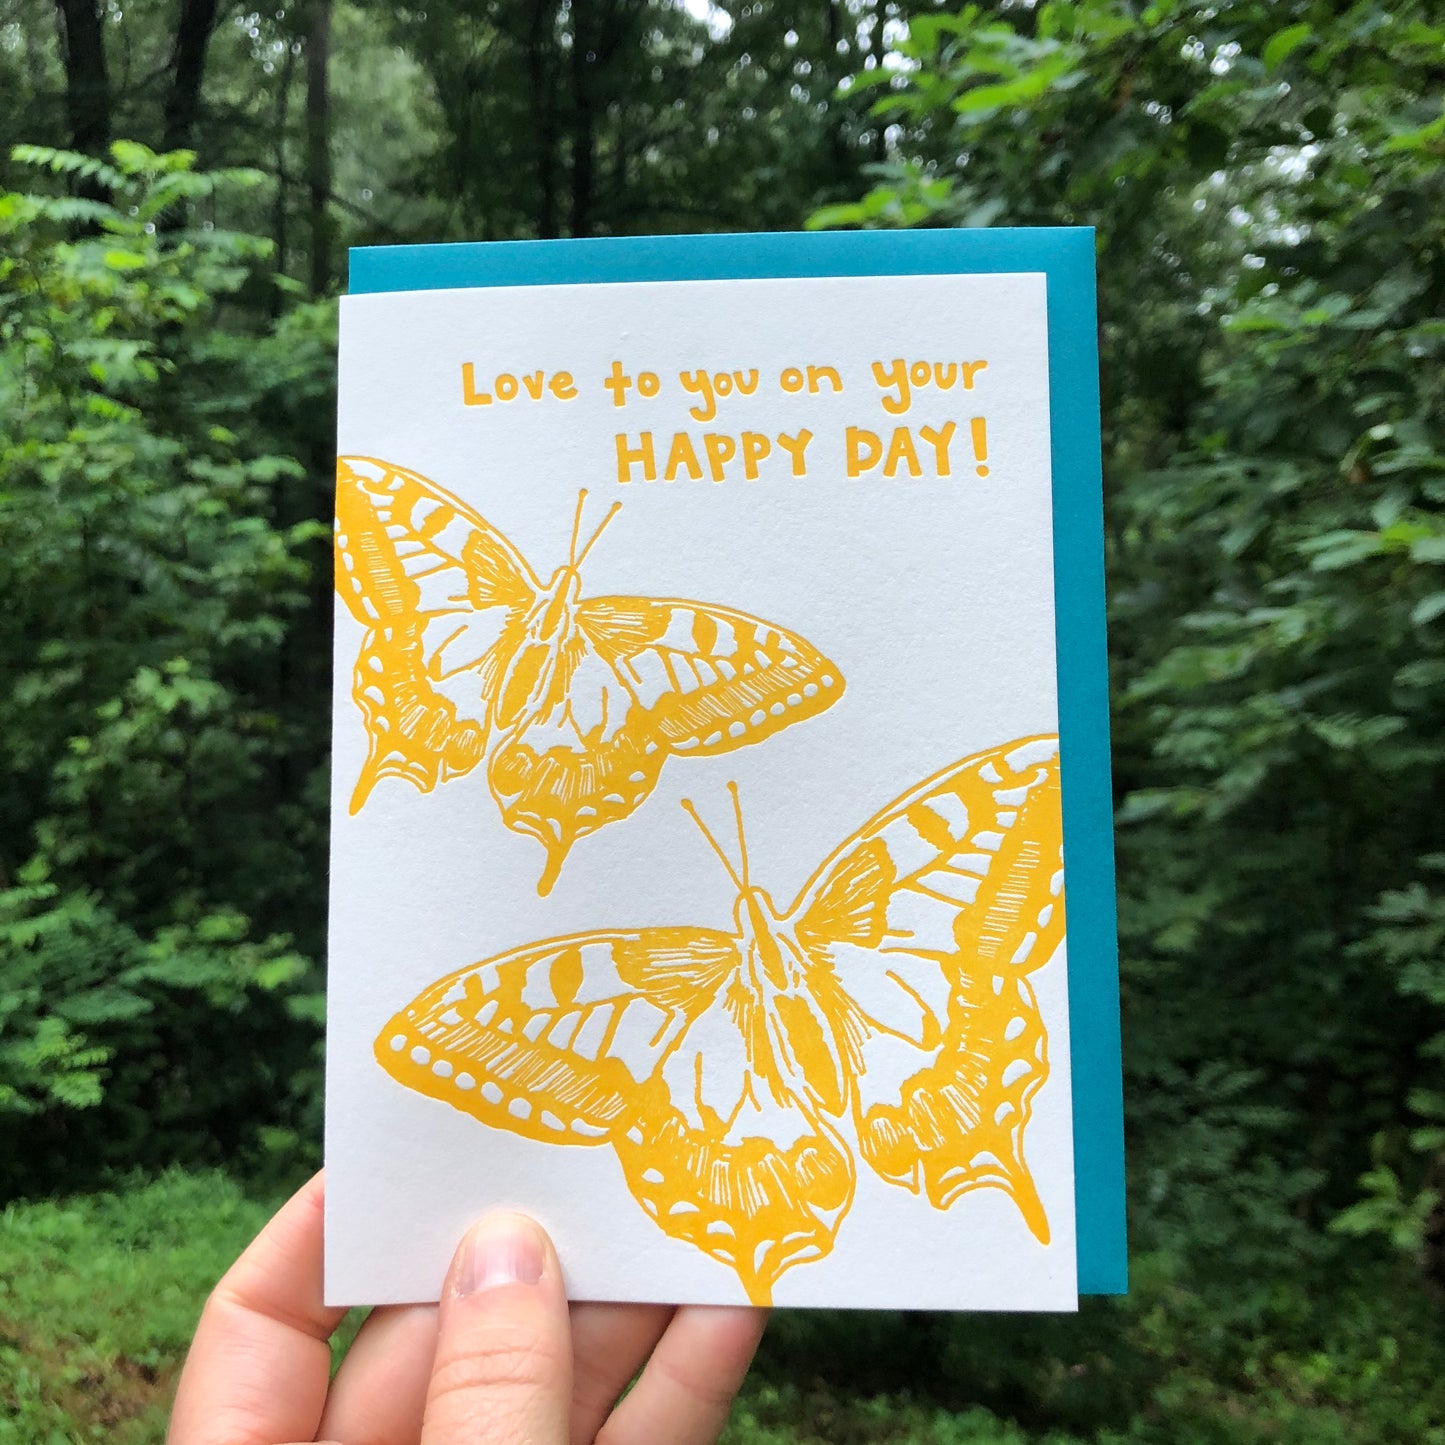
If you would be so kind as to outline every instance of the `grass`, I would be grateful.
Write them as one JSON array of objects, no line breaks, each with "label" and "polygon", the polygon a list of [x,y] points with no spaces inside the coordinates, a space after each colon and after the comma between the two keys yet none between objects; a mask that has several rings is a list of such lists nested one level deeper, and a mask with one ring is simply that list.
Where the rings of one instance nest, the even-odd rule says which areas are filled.
[{"label": "grass", "polygon": [[[105,1440],[111,1445],[158,1445],[163,1439],[171,1396],[203,1300],[222,1271],[268,1218],[276,1202],[251,1199],[225,1174],[176,1171],[118,1193],[11,1205],[0,1218],[0,1445],[56,1445]],[[842,1402],[820,1387],[807,1392],[761,1381],[751,1385],[728,1430],[726,1445],[851,1445],[855,1442],[915,1442],[919,1445],[1030,1445],[1027,1438],[980,1411],[961,1417],[889,1397]]]},{"label": "grass", "polygon": [[1080,1436],[1051,1433],[1045,1436],[1032,1435],[982,1409],[949,1410],[898,1395],[882,1395],[850,1399],[827,1391],[753,1382],[738,1403],[722,1445],[1087,1445]]},{"label": "grass", "polygon": [[170,1398],[201,1304],[218,1276],[270,1214],[269,1205],[246,1198],[233,1181],[218,1173],[188,1175],[176,1172],[121,1193],[9,1206],[0,1218],[0,1445],[40,1445],[103,1440],[118,1445],[148,1445],[163,1438]]},{"label": "grass", "polygon": [[[1129,1380],[1115,1408],[1082,1412],[1048,1385],[1051,1374],[1069,1382],[1088,1377],[1065,1333],[1039,1355],[1041,1365],[1012,1396],[1034,1428],[1024,1428],[972,1403],[989,1371],[919,1349],[922,1337],[888,1316],[780,1315],[724,1436],[724,1445],[1445,1445],[1445,1389],[1441,1385],[1445,1340],[1430,1302],[1393,1316],[1383,1296],[1356,1292],[1357,1319],[1335,1319],[1333,1338],[1307,1350],[1285,1351],[1276,1343],[1229,1379],[1198,1343],[1143,1272],[1124,1334],[1099,1335],[1097,1312],[1058,1327],[1093,1338],[1098,1368],[1122,1372]],[[172,1172],[109,1194],[14,1204],[0,1214],[0,1445],[161,1445],[174,1386],[202,1303],[214,1282],[271,1214],[277,1200],[251,1198],[226,1174]],[[1029,1351],[1009,1344],[1000,1330],[1049,1327],[958,1316],[951,1324],[954,1354],[979,1327],[995,1340],[994,1354],[1024,1369]],[[356,1311],[337,1341],[338,1358],[361,1316]]]}]

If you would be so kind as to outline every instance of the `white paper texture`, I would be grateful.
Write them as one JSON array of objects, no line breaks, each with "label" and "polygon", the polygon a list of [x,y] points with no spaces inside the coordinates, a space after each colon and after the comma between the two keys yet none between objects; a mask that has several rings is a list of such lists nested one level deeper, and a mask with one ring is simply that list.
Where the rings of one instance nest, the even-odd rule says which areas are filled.
[{"label": "white paper texture", "polygon": [[[400,776],[381,777],[355,816],[348,809],[369,748],[352,676],[368,630],[337,600],[328,1040],[326,1298],[336,1304],[435,1300],[454,1246],[469,1222],[492,1206],[524,1208],[552,1233],[574,1298],[684,1302],[745,1302],[740,1272],[661,1228],[635,1198],[612,1146],[566,1147],[513,1134],[397,1082],[373,1053],[385,1023],[442,976],[527,945],[576,933],[661,926],[734,932],[738,889],[680,803],[690,799],[736,865],[738,846],[727,782],[739,785],[750,876],[786,912],[817,866],[875,814],[954,762],[1012,740],[1057,732],[1045,277],[1029,274],[523,287],[366,295],[342,301],[339,453],[400,466],[460,499],[500,532],[544,585],[567,560],[579,488],[587,488],[584,540],[617,500],[623,505],[581,565],[581,595],[693,600],[733,608],[805,639],[835,664],[846,687],[827,710],[723,756],[669,756],[650,795],[629,815],[574,842],[547,897],[536,891],[546,854],[537,839],[506,827],[482,765],[425,793]],[[854,1195],[823,1256],[780,1272],[770,1291],[776,1305],[1001,1309],[1076,1308],[1067,992],[1063,946],[1029,977],[1047,1036],[1048,1079],[1034,1096],[1022,1150],[1049,1232],[1042,1244],[1005,1189],[969,1188],[945,1209],[880,1177],[864,1160],[847,1118],[835,1123],[854,1173]],[[985,362],[968,390],[919,387],[906,414],[887,413],[871,364]],[[923,476],[846,475],[847,427],[871,430],[887,448],[895,427],[910,427]],[[618,482],[617,434],[634,448],[651,431],[660,475],[675,432],[691,435],[705,478]],[[713,420],[691,418],[679,373],[758,372],[754,394],[718,397]],[[708,479],[703,436],[747,433],[771,439],[754,481],[734,456],[720,484]],[[953,421],[949,477],[938,478],[935,449],[920,434]],[[542,398],[495,399],[497,376],[531,377]],[[776,437],[812,431],[799,478]],[[617,360],[635,381],[623,409],[603,384]],[[806,389],[807,366],[836,368],[843,391]],[[546,387],[565,370],[578,394],[562,401]],[[985,418],[986,464],[976,457],[972,418]],[[464,404],[464,364],[473,394],[493,394],[492,405]],[[779,383],[790,366],[806,378],[796,395]],[[659,378],[654,398],[635,387],[643,371]],[[480,695],[475,672],[454,688]]]}]

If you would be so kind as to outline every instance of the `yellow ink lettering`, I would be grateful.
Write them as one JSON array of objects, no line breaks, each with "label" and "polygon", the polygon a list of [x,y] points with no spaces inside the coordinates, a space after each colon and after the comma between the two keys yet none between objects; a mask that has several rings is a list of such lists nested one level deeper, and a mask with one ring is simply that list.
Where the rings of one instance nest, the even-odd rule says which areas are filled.
[{"label": "yellow ink lettering", "polygon": [[805,384],[803,373],[799,368],[791,366],[784,369],[780,376],[780,385],[785,392],[795,394],[802,391]]},{"label": "yellow ink lettering", "polygon": [[934,446],[936,471],[937,477],[942,478],[952,475],[948,448],[956,431],[956,422],[949,421],[940,429],[922,427],[919,434],[922,440]]},{"label": "yellow ink lettering", "polygon": [[895,428],[892,436],[883,468],[884,476],[895,477],[900,462],[907,466],[909,475],[915,478],[920,477],[922,473],[910,429],[906,427]]},{"label": "yellow ink lettering", "polygon": [[693,480],[702,480],[702,469],[689,433],[679,432],[674,435],[663,474],[663,480],[668,483],[676,480],[679,468],[685,469]]},{"label": "yellow ink lettering", "polygon": [[571,374],[564,371],[556,373],[549,379],[545,369],[540,368],[530,373],[515,374],[504,372],[497,375],[492,383],[494,394],[480,390],[477,385],[475,364],[468,362],[462,364],[463,402],[467,406],[490,405],[494,402],[509,403],[518,399],[524,391],[531,400],[541,402],[548,391],[558,400],[571,400],[578,394]]},{"label": "yellow ink lettering", "polygon": [[716,483],[724,482],[724,470],[726,463],[734,458],[737,448],[736,443],[731,436],[710,433],[703,436],[704,448],[708,458],[712,480]]},{"label": "yellow ink lettering", "polygon": [[888,363],[877,361],[872,363],[872,375],[881,392],[887,393],[880,398],[883,409],[893,415],[901,415],[910,410],[913,392],[932,385],[941,391],[953,389],[960,379],[964,390],[973,390],[975,377],[988,367],[986,360],[959,363],[917,360],[910,362],[902,358],[896,358]]},{"label": "yellow ink lettering", "polygon": [[468,362],[462,364],[463,397],[464,405],[471,406],[492,404],[492,398],[490,394],[485,392],[478,392],[476,388],[474,363]]},{"label": "yellow ink lettering", "polygon": [[984,418],[977,417],[971,419],[970,425],[973,447],[977,463],[976,474],[980,477],[989,476],[989,469],[987,465],[988,453],[986,422]]},{"label": "yellow ink lettering", "polygon": [[872,371],[876,383],[883,392],[896,387],[899,395],[895,398],[884,395],[881,401],[884,410],[893,415],[900,415],[907,412],[912,404],[907,363],[900,358],[894,360],[885,371],[883,363],[876,361],[872,363]]},{"label": "yellow ink lettering", "polygon": [[689,414],[699,421],[712,420],[716,415],[716,405],[713,393],[712,378],[700,367],[696,372],[680,371],[679,379],[684,390],[700,398],[700,404],[689,408]]},{"label": "yellow ink lettering", "polygon": [[604,381],[604,386],[613,393],[614,407],[620,408],[625,405],[626,394],[627,390],[632,384],[632,378],[624,374],[620,360],[614,360],[610,374]]},{"label": "yellow ink lettering", "polygon": [[640,395],[646,398],[655,397],[658,393],[660,386],[659,378],[654,372],[644,371],[638,374],[637,385]]},{"label": "yellow ink lettering", "polygon": [[771,453],[771,444],[767,436],[760,433],[744,431],[741,438],[745,477],[749,480],[757,480],[759,473],[757,464]]},{"label": "yellow ink lettering", "polygon": [[846,431],[846,470],[848,477],[855,478],[875,467],[883,455],[882,440],[873,432],[850,425]]},{"label": "yellow ink lettering", "polygon": [[797,477],[806,476],[806,462],[805,458],[806,448],[813,438],[811,431],[805,428],[800,430],[796,437],[792,437],[787,434],[779,434],[777,440],[780,447],[790,455],[792,466],[792,476]]},{"label": "yellow ink lettering", "polygon": [[629,448],[627,435],[617,434],[615,440],[619,483],[629,483],[632,479],[631,470],[634,463],[642,465],[644,480],[656,481],[656,467],[652,433],[643,431],[639,436],[638,448]]},{"label": "yellow ink lettering", "polygon": [[820,366],[808,365],[807,370],[808,387],[810,394],[817,393],[820,389],[821,381],[826,380],[830,383],[831,388],[834,393],[842,392],[842,384],[837,370],[831,366]]}]

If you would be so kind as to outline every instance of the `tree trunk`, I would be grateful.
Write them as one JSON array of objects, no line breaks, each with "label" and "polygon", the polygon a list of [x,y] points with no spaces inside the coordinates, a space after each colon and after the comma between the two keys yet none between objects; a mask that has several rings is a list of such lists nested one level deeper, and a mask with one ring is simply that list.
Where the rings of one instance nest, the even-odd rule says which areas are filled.
[{"label": "tree trunk", "polygon": [[[273,146],[276,184],[273,212],[273,241],[275,248],[273,275],[278,278],[286,275],[289,244],[290,175],[288,171],[286,148],[290,102],[295,69],[296,49],[288,42],[277,85]],[[281,315],[283,296],[281,286],[277,284],[272,287],[270,302],[272,317]]]},{"label": "tree trunk", "polygon": [[[93,155],[104,155],[111,139],[111,95],[104,40],[102,10],[98,0],[56,0],[67,88],[66,99],[70,148]],[[97,185],[92,181],[85,193],[97,195]]]},{"label": "tree trunk", "polygon": [[591,89],[592,73],[598,58],[593,39],[583,28],[584,8],[573,5],[573,43],[571,51],[571,67],[573,98],[572,194],[570,231],[573,236],[590,235],[594,186],[595,148],[595,121]]},{"label": "tree trunk", "polygon": [[[857,180],[857,173],[845,134],[848,108],[833,95],[829,103],[828,140],[830,168],[828,197],[830,201],[844,198],[849,189]],[[842,75],[835,75],[834,68],[839,65],[839,44],[845,37],[845,25],[839,9],[844,0],[824,0],[826,49],[827,59],[821,68],[824,74],[831,77],[830,93]],[[845,66],[842,73],[847,74],[852,66]]]},{"label": "tree trunk", "polygon": [[306,177],[309,194],[310,232],[311,239],[310,282],[312,295],[325,294],[332,281],[333,225],[329,207],[332,184],[330,141],[329,55],[332,0],[313,0],[307,46],[306,145]]},{"label": "tree trunk", "polygon": [[165,101],[162,150],[193,149],[208,45],[216,24],[217,0],[180,0],[179,18],[172,53],[172,82]]},{"label": "tree trunk", "polygon": [[536,115],[537,176],[539,191],[537,222],[538,235],[543,238],[555,238],[558,234],[556,184],[556,99],[552,82],[549,47],[556,43],[551,23],[555,14],[555,0],[532,0],[527,46],[528,73]]}]

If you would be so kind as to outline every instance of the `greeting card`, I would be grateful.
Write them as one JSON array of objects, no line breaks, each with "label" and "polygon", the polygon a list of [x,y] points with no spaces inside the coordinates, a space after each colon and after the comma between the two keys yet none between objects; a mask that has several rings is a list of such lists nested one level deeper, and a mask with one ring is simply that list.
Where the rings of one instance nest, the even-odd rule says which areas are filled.
[{"label": "greeting card", "polygon": [[342,311],[336,518],[336,622],[327,1124],[327,1297],[340,1304],[435,1299],[457,1237],[487,1207],[523,1208],[552,1233],[574,1298],[927,1308],[1073,1309],[1080,1290],[1122,1288],[1123,1240],[1090,239],[1083,231],[918,236],[720,237],[359,251]]}]

